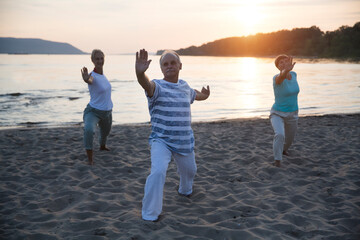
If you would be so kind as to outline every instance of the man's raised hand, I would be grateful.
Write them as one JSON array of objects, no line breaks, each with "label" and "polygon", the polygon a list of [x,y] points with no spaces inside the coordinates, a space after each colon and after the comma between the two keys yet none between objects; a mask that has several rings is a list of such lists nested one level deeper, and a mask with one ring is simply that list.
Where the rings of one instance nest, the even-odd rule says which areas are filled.
[{"label": "man's raised hand", "polygon": [[145,72],[148,68],[150,64],[151,60],[148,60],[148,53],[145,49],[141,49],[140,52],[136,52],[136,65],[135,63],[136,73],[137,75],[142,74],[146,73]]},{"label": "man's raised hand", "polygon": [[202,88],[201,93],[205,95],[203,96],[206,96],[206,100],[208,98],[210,94],[210,89],[208,85],[207,88],[203,87]]}]

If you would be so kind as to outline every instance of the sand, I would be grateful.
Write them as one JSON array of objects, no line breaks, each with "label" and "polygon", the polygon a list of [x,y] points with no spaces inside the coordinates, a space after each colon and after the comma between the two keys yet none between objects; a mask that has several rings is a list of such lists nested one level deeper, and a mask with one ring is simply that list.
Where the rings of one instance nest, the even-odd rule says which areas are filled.
[{"label": "sand", "polygon": [[145,181],[150,169],[150,157],[147,139],[151,129],[148,124],[138,126],[114,125],[108,143],[111,152],[95,151],[95,165],[89,167],[82,143],[82,127],[38,129],[40,128],[0,130],[1,151],[0,190],[0,239],[7,239],[149,239],[360,239],[360,114],[301,117],[298,134],[288,157],[284,157],[281,168],[273,167],[272,146],[273,133],[269,119],[247,119],[193,124],[196,142],[196,158],[198,169],[194,184],[194,194],[189,198],[179,196],[176,191],[179,181],[174,161],[169,166],[164,192],[164,204],[162,216],[159,222],[149,222],[141,220],[141,203]]}]

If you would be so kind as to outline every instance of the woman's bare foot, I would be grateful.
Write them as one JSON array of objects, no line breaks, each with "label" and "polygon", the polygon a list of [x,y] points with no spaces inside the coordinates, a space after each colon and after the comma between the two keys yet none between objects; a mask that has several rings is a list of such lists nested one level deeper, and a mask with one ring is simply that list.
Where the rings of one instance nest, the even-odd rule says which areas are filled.
[{"label": "woman's bare foot", "polygon": [[280,160],[275,160],[274,164],[276,167],[280,167],[281,165],[281,164]]},{"label": "woman's bare foot", "polygon": [[290,156],[289,152],[284,150],[283,153],[283,155]]},{"label": "woman's bare foot", "polygon": [[93,150],[86,150],[87,155],[89,163],[89,165],[93,165],[94,164],[93,161]]},{"label": "woman's bare foot", "polygon": [[105,145],[101,145],[103,146],[100,146],[100,150],[110,151],[110,149],[108,149]]}]

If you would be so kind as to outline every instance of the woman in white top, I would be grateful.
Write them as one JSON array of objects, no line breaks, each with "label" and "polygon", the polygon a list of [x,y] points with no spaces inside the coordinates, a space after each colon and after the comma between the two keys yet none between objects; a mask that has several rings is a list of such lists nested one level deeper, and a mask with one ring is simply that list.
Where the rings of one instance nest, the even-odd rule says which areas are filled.
[{"label": "woman in white top", "polygon": [[90,94],[90,101],[84,111],[83,117],[84,123],[84,143],[88,159],[90,165],[93,165],[93,138],[97,124],[100,129],[100,136],[99,138],[100,150],[110,151],[106,146],[107,138],[110,132],[112,123],[112,112],[113,104],[111,98],[111,84],[103,73],[104,57],[104,53],[98,49],[94,49],[91,55],[91,59],[94,65],[94,69],[89,75],[86,66],[81,70],[83,79],[87,84]]}]

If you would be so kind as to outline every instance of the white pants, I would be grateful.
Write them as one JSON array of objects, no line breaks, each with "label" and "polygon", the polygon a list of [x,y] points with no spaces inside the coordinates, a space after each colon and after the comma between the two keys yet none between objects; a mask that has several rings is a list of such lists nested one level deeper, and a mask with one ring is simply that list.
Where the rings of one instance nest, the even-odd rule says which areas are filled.
[{"label": "white pants", "polygon": [[275,134],[273,141],[273,146],[274,160],[282,160],[283,151],[287,151],[291,145],[293,141],[297,131],[298,121],[298,111],[290,112],[282,112],[271,110],[270,120]]},{"label": "white pants", "polygon": [[180,182],[178,192],[184,195],[188,195],[192,193],[192,188],[193,182],[197,169],[195,161],[195,156],[194,152],[184,156],[176,153],[168,149],[164,143],[154,140],[151,144],[151,172],[146,181],[144,197],[142,203],[142,218],[145,220],[149,220],[153,221],[157,219],[162,210],[163,200],[163,191],[168,165],[173,157],[177,166],[177,171],[180,177]]}]

